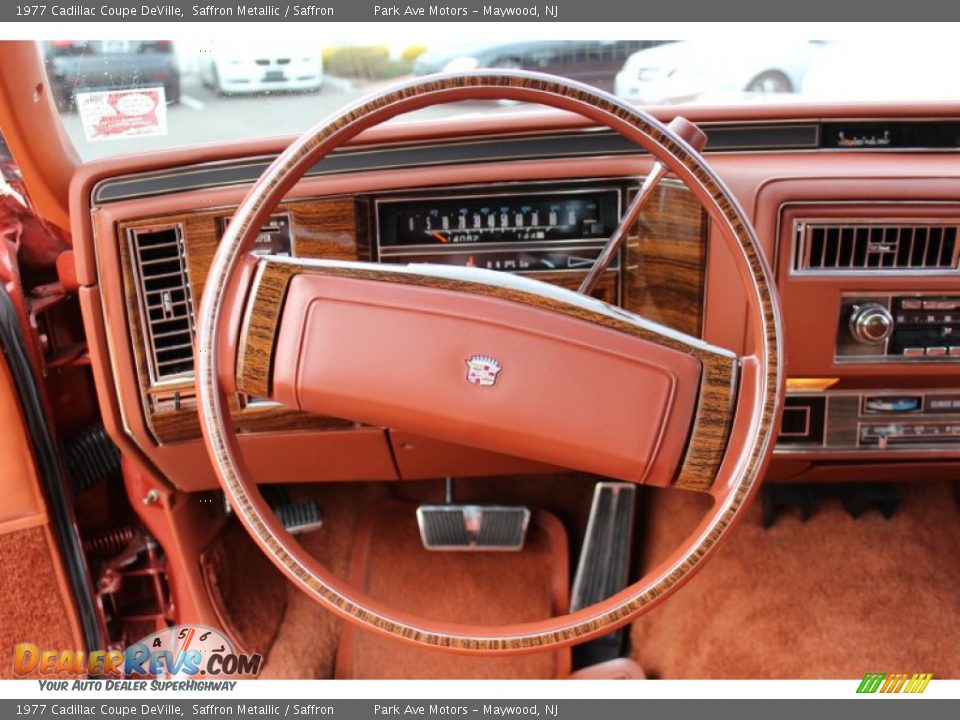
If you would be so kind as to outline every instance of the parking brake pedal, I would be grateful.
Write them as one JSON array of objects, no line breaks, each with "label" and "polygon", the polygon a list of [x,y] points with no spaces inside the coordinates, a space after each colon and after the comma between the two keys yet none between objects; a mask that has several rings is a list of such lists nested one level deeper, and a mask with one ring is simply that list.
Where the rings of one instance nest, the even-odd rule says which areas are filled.
[{"label": "parking brake pedal", "polygon": [[[634,484],[618,482],[604,481],[596,484],[585,536],[571,593],[571,612],[575,612],[610,597],[626,587],[629,573],[636,490]],[[574,660],[576,667],[585,667],[619,657],[623,648],[623,631],[617,631],[574,648]]]},{"label": "parking brake pedal", "polygon": [[428,550],[461,551],[517,551],[522,550],[531,513],[528,508],[520,506],[500,506],[445,504],[441,505],[420,505],[416,511],[417,520],[424,548]]},{"label": "parking brake pedal", "polygon": [[[294,535],[313,531],[321,528],[323,524],[322,513],[320,508],[314,500],[293,501],[285,487],[279,485],[261,486],[261,492],[277,518],[288,532]],[[224,497],[225,509],[229,515],[232,511],[229,502]]]},{"label": "parking brake pedal", "polygon": [[319,529],[323,524],[322,515],[318,505],[313,499],[299,502],[291,502],[273,507],[274,512],[287,531],[294,535],[300,534]]}]

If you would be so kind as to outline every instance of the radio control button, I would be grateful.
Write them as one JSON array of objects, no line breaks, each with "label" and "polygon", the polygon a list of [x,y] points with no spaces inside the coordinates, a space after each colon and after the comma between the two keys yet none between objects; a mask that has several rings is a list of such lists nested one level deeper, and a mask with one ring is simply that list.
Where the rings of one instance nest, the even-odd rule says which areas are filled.
[{"label": "radio control button", "polygon": [[926,348],[926,356],[931,356],[936,357],[945,356],[947,353],[947,348],[943,346],[932,346]]},{"label": "radio control button", "polygon": [[948,354],[951,356],[960,356],[960,346],[950,346],[948,349]]},{"label": "radio control button", "polygon": [[923,309],[928,310],[955,310],[960,308],[960,301],[954,300],[925,300],[922,304]]},{"label": "radio control button", "polygon": [[902,354],[906,357],[920,357],[924,356],[924,348],[920,347],[909,347],[904,349]]},{"label": "radio control button", "polygon": [[930,395],[926,397],[925,412],[930,413],[953,414],[960,412],[960,395]]}]

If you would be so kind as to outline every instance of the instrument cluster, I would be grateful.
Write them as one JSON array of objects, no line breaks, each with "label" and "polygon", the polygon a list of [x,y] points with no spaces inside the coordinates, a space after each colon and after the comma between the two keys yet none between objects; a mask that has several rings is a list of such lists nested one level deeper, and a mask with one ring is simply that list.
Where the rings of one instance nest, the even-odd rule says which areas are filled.
[{"label": "instrument cluster", "polygon": [[380,261],[390,263],[430,263],[475,267],[514,272],[586,271],[591,267],[616,226],[620,215],[621,191],[616,187],[560,188],[505,191],[381,199],[376,202],[377,246]]}]

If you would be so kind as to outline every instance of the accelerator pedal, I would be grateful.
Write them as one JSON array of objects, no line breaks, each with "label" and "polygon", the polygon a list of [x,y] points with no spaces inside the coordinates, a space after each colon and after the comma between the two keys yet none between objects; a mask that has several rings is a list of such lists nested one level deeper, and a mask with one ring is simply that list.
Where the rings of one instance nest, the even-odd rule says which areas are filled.
[{"label": "accelerator pedal", "polygon": [[[626,587],[628,581],[632,543],[636,489],[632,483],[604,481],[596,484],[585,536],[571,593],[571,612],[575,612],[610,597]],[[617,631],[574,648],[575,667],[586,667],[620,657],[623,647],[623,631]]]},{"label": "accelerator pedal", "polygon": [[520,551],[523,547],[531,513],[528,508],[520,506],[506,506],[446,504],[442,505],[422,505],[415,511],[424,549],[438,551]]}]

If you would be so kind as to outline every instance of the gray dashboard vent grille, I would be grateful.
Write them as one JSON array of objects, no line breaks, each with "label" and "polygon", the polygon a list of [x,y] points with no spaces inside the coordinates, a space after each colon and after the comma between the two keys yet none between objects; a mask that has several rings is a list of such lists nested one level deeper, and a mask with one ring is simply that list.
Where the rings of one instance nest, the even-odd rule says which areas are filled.
[{"label": "gray dashboard vent grille", "polygon": [[138,277],[138,293],[144,326],[147,356],[152,380],[157,382],[191,374],[193,369],[194,316],[181,225],[131,230],[130,239]]},{"label": "gray dashboard vent grille", "polygon": [[924,271],[950,271],[958,268],[958,223],[925,222],[921,223],[874,222],[856,223],[827,221],[823,222],[801,222],[797,224],[798,250],[795,267],[798,271],[823,272]]}]

